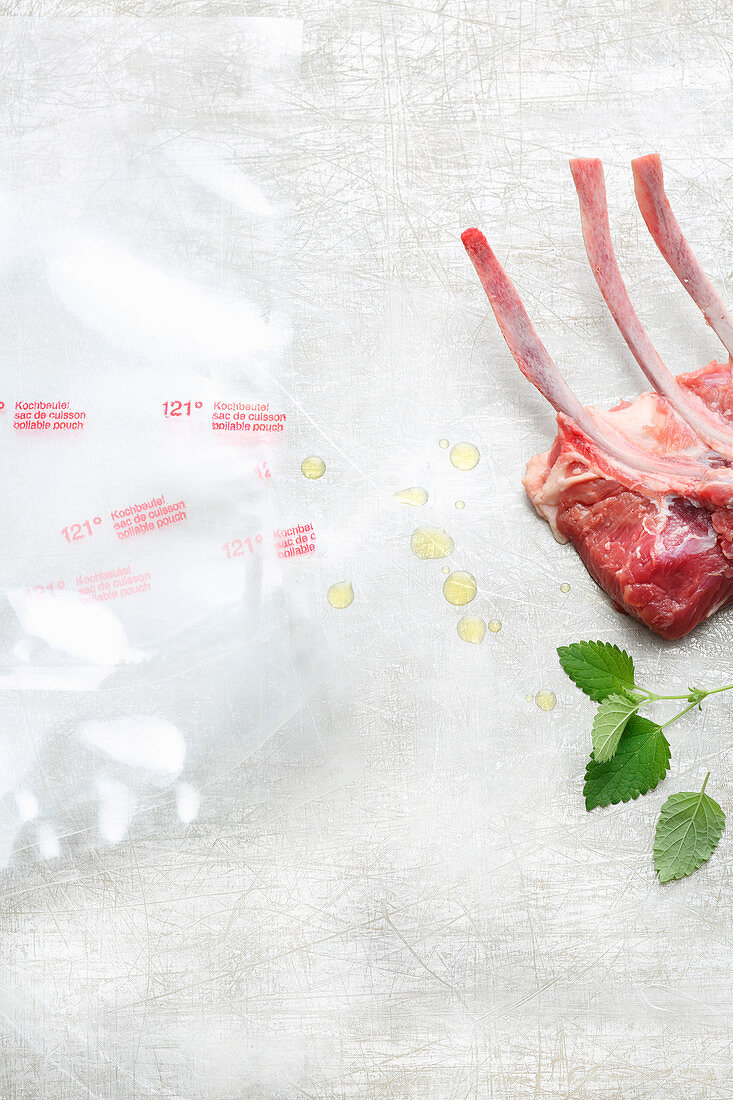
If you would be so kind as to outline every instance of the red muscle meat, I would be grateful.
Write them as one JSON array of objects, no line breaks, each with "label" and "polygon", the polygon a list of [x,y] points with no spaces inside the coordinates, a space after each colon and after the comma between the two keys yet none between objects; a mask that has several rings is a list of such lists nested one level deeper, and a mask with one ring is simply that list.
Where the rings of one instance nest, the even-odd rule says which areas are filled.
[{"label": "red muscle meat", "polygon": [[[679,639],[733,598],[733,361],[717,362],[676,377],[669,372],[645,332],[633,308],[616,261],[611,241],[602,164],[597,160],[571,160],[571,169],[579,199],[584,241],[595,279],[622,335],[653,389],[605,413],[582,405],[561,376],[534,329],[515,289],[480,231],[467,229],[461,237],[484,287],[505,340],[521,371],[557,410],[558,433],[551,449],[530,459],[523,483],[536,510],[550,525],[559,542],[571,541],[592,576],[618,607],[666,639]],[[733,323],[684,238],[666,197],[659,157],[647,156],[632,162],[637,200],[643,217],[659,249],[728,351],[733,355]]]}]

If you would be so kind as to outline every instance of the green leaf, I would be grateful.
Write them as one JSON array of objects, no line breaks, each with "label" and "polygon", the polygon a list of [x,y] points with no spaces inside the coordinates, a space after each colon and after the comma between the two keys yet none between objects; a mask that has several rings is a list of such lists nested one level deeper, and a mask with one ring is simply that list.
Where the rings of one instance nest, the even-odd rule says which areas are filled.
[{"label": "green leaf", "polygon": [[596,762],[601,763],[608,761],[615,755],[622,734],[632,714],[636,712],[639,704],[619,695],[610,695],[600,703],[593,723],[592,732],[593,755]]},{"label": "green leaf", "polygon": [[612,644],[599,641],[581,641],[557,648],[558,654],[562,668],[581,690],[596,701],[601,701],[611,694],[630,695],[635,685],[633,660],[629,654]]},{"label": "green leaf", "polygon": [[654,845],[654,864],[661,883],[687,876],[709,859],[717,846],[725,826],[725,815],[718,803],[704,793],[709,773],[700,792],[684,792],[671,795],[662,806],[656,829]]},{"label": "green leaf", "polygon": [[587,810],[602,806],[630,801],[654,789],[669,769],[670,751],[669,743],[659,725],[638,715],[632,715],[629,719],[614,756],[606,762],[598,762],[592,753],[587,766],[583,791]]}]

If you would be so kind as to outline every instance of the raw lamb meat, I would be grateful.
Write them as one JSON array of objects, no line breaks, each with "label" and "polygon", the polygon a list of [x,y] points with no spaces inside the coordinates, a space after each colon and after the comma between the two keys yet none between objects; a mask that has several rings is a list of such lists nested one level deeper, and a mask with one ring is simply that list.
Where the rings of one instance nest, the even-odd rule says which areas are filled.
[{"label": "raw lamb meat", "polygon": [[551,449],[530,459],[523,482],[536,511],[547,520],[559,542],[571,541],[592,576],[618,607],[666,639],[679,639],[733,599],[733,326],[733,322],[682,234],[665,194],[660,158],[654,154],[632,161],[636,197],[643,217],[659,249],[726,348],[730,358],[675,377],[663,363],[634,310],[616,261],[610,235],[603,168],[598,159],[571,160],[571,170],[580,202],[583,237],[595,279],[621,333],[653,389],[606,412],[583,406],[559,373],[533,327],[515,289],[479,229],[467,229],[461,237],[483,285],[506,342],[520,369],[557,411],[558,432]]}]

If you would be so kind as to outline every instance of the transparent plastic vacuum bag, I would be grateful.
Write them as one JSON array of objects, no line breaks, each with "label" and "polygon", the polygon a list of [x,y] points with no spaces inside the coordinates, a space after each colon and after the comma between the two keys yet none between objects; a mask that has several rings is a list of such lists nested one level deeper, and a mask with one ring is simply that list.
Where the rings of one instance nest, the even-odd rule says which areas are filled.
[{"label": "transparent plastic vacuum bag", "polygon": [[14,100],[6,104],[0,156],[0,355],[2,359],[0,592],[0,781],[4,807],[0,857],[7,862],[19,841],[50,859],[66,844],[116,843],[143,811],[164,801],[189,822],[218,780],[311,700],[327,674],[307,588],[297,583],[319,555],[318,526],[297,484],[301,455],[292,431],[293,404],[279,377],[291,344],[282,275],[272,263],[287,224],[288,209],[263,165],[264,137],[278,121],[279,90],[300,53],[297,21],[245,19],[59,19],[2,21],[6,45],[15,57]]}]

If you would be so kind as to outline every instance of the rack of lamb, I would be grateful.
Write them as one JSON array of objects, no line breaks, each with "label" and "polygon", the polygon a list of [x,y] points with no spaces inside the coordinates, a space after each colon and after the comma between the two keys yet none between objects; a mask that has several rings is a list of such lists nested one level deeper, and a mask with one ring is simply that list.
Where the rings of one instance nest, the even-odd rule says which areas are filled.
[{"label": "rack of lamb", "polygon": [[[471,227],[461,237],[482,283],[505,340],[521,371],[556,409],[558,432],[550,450],[530,458],[523,483],[536,510],[550,525],[559,542],[571,541],[591,575],[618,607],[666,639],[679,639],[733,599],[733,383],[731,358],[675,377],[666,367],[645,332],[634,309],[616,261],[610,234],[603,167],[598,159],[579,159],[569,162],[579,199],[584,241],[595,279],[620,331],[652,389],[606,412],[583,406],[558,371],[532,325],[517,292],[481,232]],[[660,157],[651,155],[632,161],[636,197],[642,216],[661,253],[725,347],[733,356],[733,321],[683,235],[665,194]]]}]

